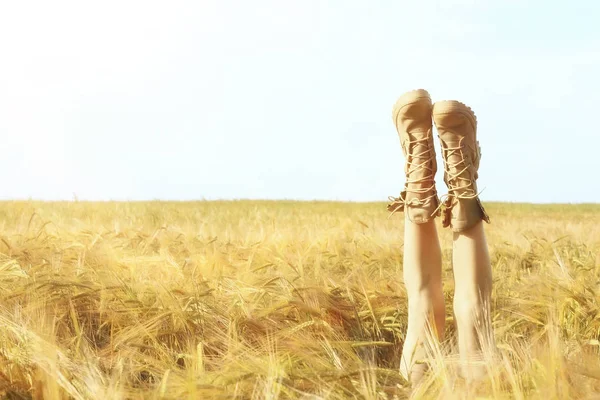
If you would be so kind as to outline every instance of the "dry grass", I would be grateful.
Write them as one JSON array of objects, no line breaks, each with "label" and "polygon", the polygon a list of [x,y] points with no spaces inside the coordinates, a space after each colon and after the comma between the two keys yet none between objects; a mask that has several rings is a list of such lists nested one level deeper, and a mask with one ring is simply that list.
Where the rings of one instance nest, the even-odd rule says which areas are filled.
[{"label": "dry grass", "polygon": [[[202,399],[225,398],[388,399],[409,397],[409,390],[397,371],[406,321],[405,292],[401,282],[402,256],[402,216],[388,219],[384,204],[301,203],[244,201],[180,203],[72,203],[5,202],[0,204],[0,392],[7,398],[137,399],[142,398]],[[476,387],[467,387],[457,376],[451,305],[453,282],[450,266],[451,243],[448,231],[442,233],[449,330],[442,354],[434,361],[429,381],[414,396],[428,398],[464,398],[468,395],[496,398],[595,398],[600,392],[600,205],[548,206],[489,204],[492,225],[487,227],[495,277],[494,324],[500,358],[489,367],[490,379]]]}]

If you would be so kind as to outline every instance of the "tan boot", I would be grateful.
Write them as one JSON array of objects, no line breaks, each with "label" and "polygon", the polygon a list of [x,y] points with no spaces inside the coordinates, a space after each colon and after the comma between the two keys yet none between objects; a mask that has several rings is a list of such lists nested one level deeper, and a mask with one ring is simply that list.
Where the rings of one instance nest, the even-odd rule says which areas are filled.
[{"label": "tan boot", "polygon": [[398,198],[389,197],[391,202],[387,208],[391,212],[405,211],[412,222],[417,223],[424,223],[439,214],[439,201],[435,187],[434,176],[437,170],[433,141],[431,116],[432,106],[431,99],[427,91],[420,89],[403,94],[396,103],[393,109],[393,120],[399,135],[404,156],[406,160],[405,169],[406,180],[404,189]]},{"label": "tan boot", "polygon": [[443,227],[451,226],[452,231],[459,232],[467,230],[482,219],[489,223],[489,218],[479,200],[476,182],[481,154],[479,143],[476,138],[477,128],[476,116],[469,107],[457,101],[441,101],[434,104],[432,114],[440,139],[445,171],[444,178],[449,190],[448,195],[443,204],[444,211],[443,220]]}]

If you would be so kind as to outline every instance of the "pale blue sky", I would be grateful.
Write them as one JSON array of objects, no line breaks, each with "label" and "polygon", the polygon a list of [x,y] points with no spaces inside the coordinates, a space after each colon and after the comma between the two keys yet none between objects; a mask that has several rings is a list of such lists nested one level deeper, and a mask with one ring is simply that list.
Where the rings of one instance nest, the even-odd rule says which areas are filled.
[{"label": "pale blue sky", "polygon": [[[596,127],[600,90],[600,1],[491,1],[457,0],[423,1],[276,0],[120,1],[15,1],[0,3],[0,134],[2,183],[0,198],[81,199],[226,199],[235,198],[373,200],[385,201],[388,195],[397,195],[404,183],[402,152],[391,119],[391,106],[402,92],[416,88],[427,88],[435,100],[456,98],[470,105],[477,112],[483,156],[479,183],[484,201],[599,202],[600,135]],[[438,191],[445,194],[440,167]]]}]

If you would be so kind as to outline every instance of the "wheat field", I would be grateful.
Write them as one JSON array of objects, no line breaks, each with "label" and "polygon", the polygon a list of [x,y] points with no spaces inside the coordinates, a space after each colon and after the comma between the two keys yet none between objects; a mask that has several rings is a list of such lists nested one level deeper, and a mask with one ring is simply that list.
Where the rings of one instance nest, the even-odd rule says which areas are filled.
[{"label": "wheat field", "polygon": [[485,204],[493,222],[486,226],[494,274],[493,324],[498,348],[497,358],[488,367],[488,379],[469,386],[459,377],[452,312],[451,232],[441,231],[448,329],[424,384],[413,391],[397,372],[407,318],[406,296],[402,281],[402,215],[388,216],[383,203],[359,203],[264,201],[197,202],[0,202],[0,394],[6,399],[276,399],[386,399],[421,398],[580,399],[600,397],[600,205],[561,205]]}]

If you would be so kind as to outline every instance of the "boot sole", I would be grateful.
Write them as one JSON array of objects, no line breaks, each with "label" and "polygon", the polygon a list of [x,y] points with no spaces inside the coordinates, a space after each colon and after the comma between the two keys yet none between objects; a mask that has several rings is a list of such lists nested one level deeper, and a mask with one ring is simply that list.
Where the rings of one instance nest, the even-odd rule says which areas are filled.
[{"label": "boot sole", "polygon": [[418,89],[416,90],[410,91],[401,95],[394,105],[392,112],[392,116],[395,126],[397,126],[397,118],[399,113],[402,108],[412,104],[418,103],[424,100],[428,102],[430,107],[432,107],[432,102],[431,98],[429,94],[426,90],[422,89]]},{"label": "boot sole", "polygon": [[460,113],[464,115],[468,118],[472,125],[475,132],[477,128],[477,118],[474,112],[470,107],[463,103],[455,100],[445,100],[436,102],[433,106],[432,115],[434,116],[437,114],[445,114]]}]

